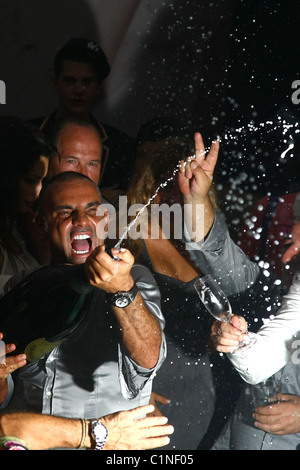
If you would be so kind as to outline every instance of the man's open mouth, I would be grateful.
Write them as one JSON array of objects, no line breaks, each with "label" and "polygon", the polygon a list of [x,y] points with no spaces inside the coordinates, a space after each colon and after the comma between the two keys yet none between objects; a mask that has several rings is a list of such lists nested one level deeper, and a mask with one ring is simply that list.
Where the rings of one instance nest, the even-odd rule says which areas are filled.
[{"label": "man's open mouth", "polygon": [[90,235],[86,234],[78,234],[76,235],[75,235],[71,243],[71,245],[72,249],[75,254],[80,255],[88,254],[91,250],[92,245],[92,241]]}]

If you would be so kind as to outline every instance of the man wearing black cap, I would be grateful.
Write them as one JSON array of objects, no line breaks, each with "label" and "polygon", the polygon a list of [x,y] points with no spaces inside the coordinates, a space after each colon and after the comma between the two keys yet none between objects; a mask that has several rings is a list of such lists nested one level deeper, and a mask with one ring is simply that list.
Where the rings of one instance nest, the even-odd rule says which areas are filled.
[{"label": "man wearing black cap", "polygon": [[91,110],[97,98],[101,91],[103,81],[109,76],[110,68],[106,56],[100,47],[94,41],[78,38],[74,38],[67,42],[57,54],[54,61],[54,70],[55,74],[54,83],[54,87],[58,94],[59,100],[59,107],[56,113],[56,118],[63,117],[71,113],[84,118],[89,118]]},{"label": "man wearing black cap", "polygon": [[[110,202],[115,202],[111,199],[110,194],[115,195],[126,190],[131,176],[133,155],[133,144],[131,138],[119,130],[111,126],[98,122],[91,113],[93,107],[102,90],[102,84],[110,72],[110,65],[101,47],[94,41],[82,38],[72,38],[58,52],[54,61],[54,88],[58,95],[58,108],[46,117],[33,120],[48,136],[51,130],[51,126],[59,119],[72,115],[94,121],[98,126],[102,137],[103,149],[100,184],[102,191]],[[116,191],[108,191],[113,187]]]}]

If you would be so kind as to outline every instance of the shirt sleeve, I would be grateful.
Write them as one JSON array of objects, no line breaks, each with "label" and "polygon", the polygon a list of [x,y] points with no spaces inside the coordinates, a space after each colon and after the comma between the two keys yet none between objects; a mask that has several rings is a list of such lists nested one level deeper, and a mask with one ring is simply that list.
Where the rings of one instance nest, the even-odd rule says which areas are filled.
[{"label": "shirt sleeve", "polygon": [[130,358],[126,354],[119,345],[118,353],[119,357],[119,376],[122,394],[125,398],[130,399],[135,398],[146,385],[152,381],[166,357],[166,340],[163,331],[165,324],[165,320],[162,314],[160,306],[160,292],[156,283],[149,269],[141,265],[134,265],[132,271],[132,275],[141,294],[146,305],[152,314],[155,316],[159,323],[161,328],[162,339],[159,358],[156,366],[152,369],[143,368]]},{"label": "shirt sleeve", "polygon": [[256,339],[256,343],[246,350],[228,354],[228,356],[235,367],[245,381],[252,384],[258,383],[264,380],[279,370],[290,360],[299,365],[300,359],[299,354],[300,348],[300,274],[296,274],[292,285],[288,293],[283,299],[282,305],[275,317],[262,327],[260,329],[257,334],[251,333],[250,336]]},{"label": "shirt sleeve", "polygon": [[184,226],[184,239],[186,248],[189,252],[194,261],[199,267],[204,275],[209,274],[219,282],[225,292],[229,295],[244,291],[254,283],[260,274],[260,269],[257,264],[253,263],[244,253],[232,240],[230,236],[224,216],[220,211],[216,211],[214,222],[209,234],[204,241],[196,242],[190,241],[186,226]]}]

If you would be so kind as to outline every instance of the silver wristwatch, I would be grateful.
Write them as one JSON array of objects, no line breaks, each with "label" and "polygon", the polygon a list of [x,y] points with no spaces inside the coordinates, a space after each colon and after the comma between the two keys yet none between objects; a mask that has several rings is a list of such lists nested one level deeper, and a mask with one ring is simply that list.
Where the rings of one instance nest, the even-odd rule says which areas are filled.
[{"label": "silver wristwatch", "polygon": [[109,432],[107,428],[101,421],[97,420],[93,420],[92,422],[91,420],[92,430],[92,438],[94,439],[95,443],[95,449],[93,450],[102,450],[107,441]]}]

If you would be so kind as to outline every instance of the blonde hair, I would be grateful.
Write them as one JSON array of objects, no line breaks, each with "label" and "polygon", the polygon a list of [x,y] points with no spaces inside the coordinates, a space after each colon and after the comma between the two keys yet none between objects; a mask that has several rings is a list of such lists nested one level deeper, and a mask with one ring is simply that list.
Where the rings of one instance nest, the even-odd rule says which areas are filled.
[{"label": "blonde hair", "polygon": [[[177,168],[180,161],[185,159],[195,153],[193,140],[185,138],[170,137],[165,140],[164,144],[160,150],[152,154],[143,165],[140,171],[136,173],[129,186],[127,193],[127,203],[128,207],[134,204],[139,204],[146,205],[159,189],[165,182],[164,190],[171,191],[175,184],[177,184]],[[137,258],[140,253],[142,244],[140,239],[134,240],[129,239],[126,244]],[[214,207],[217,207],[215,192],[212,186],[209,192],[209,196]],[[128,220],[129,224],[136,216],[132,216]],[[151,218],[151,211],[148,211],[148,217]]]}]

